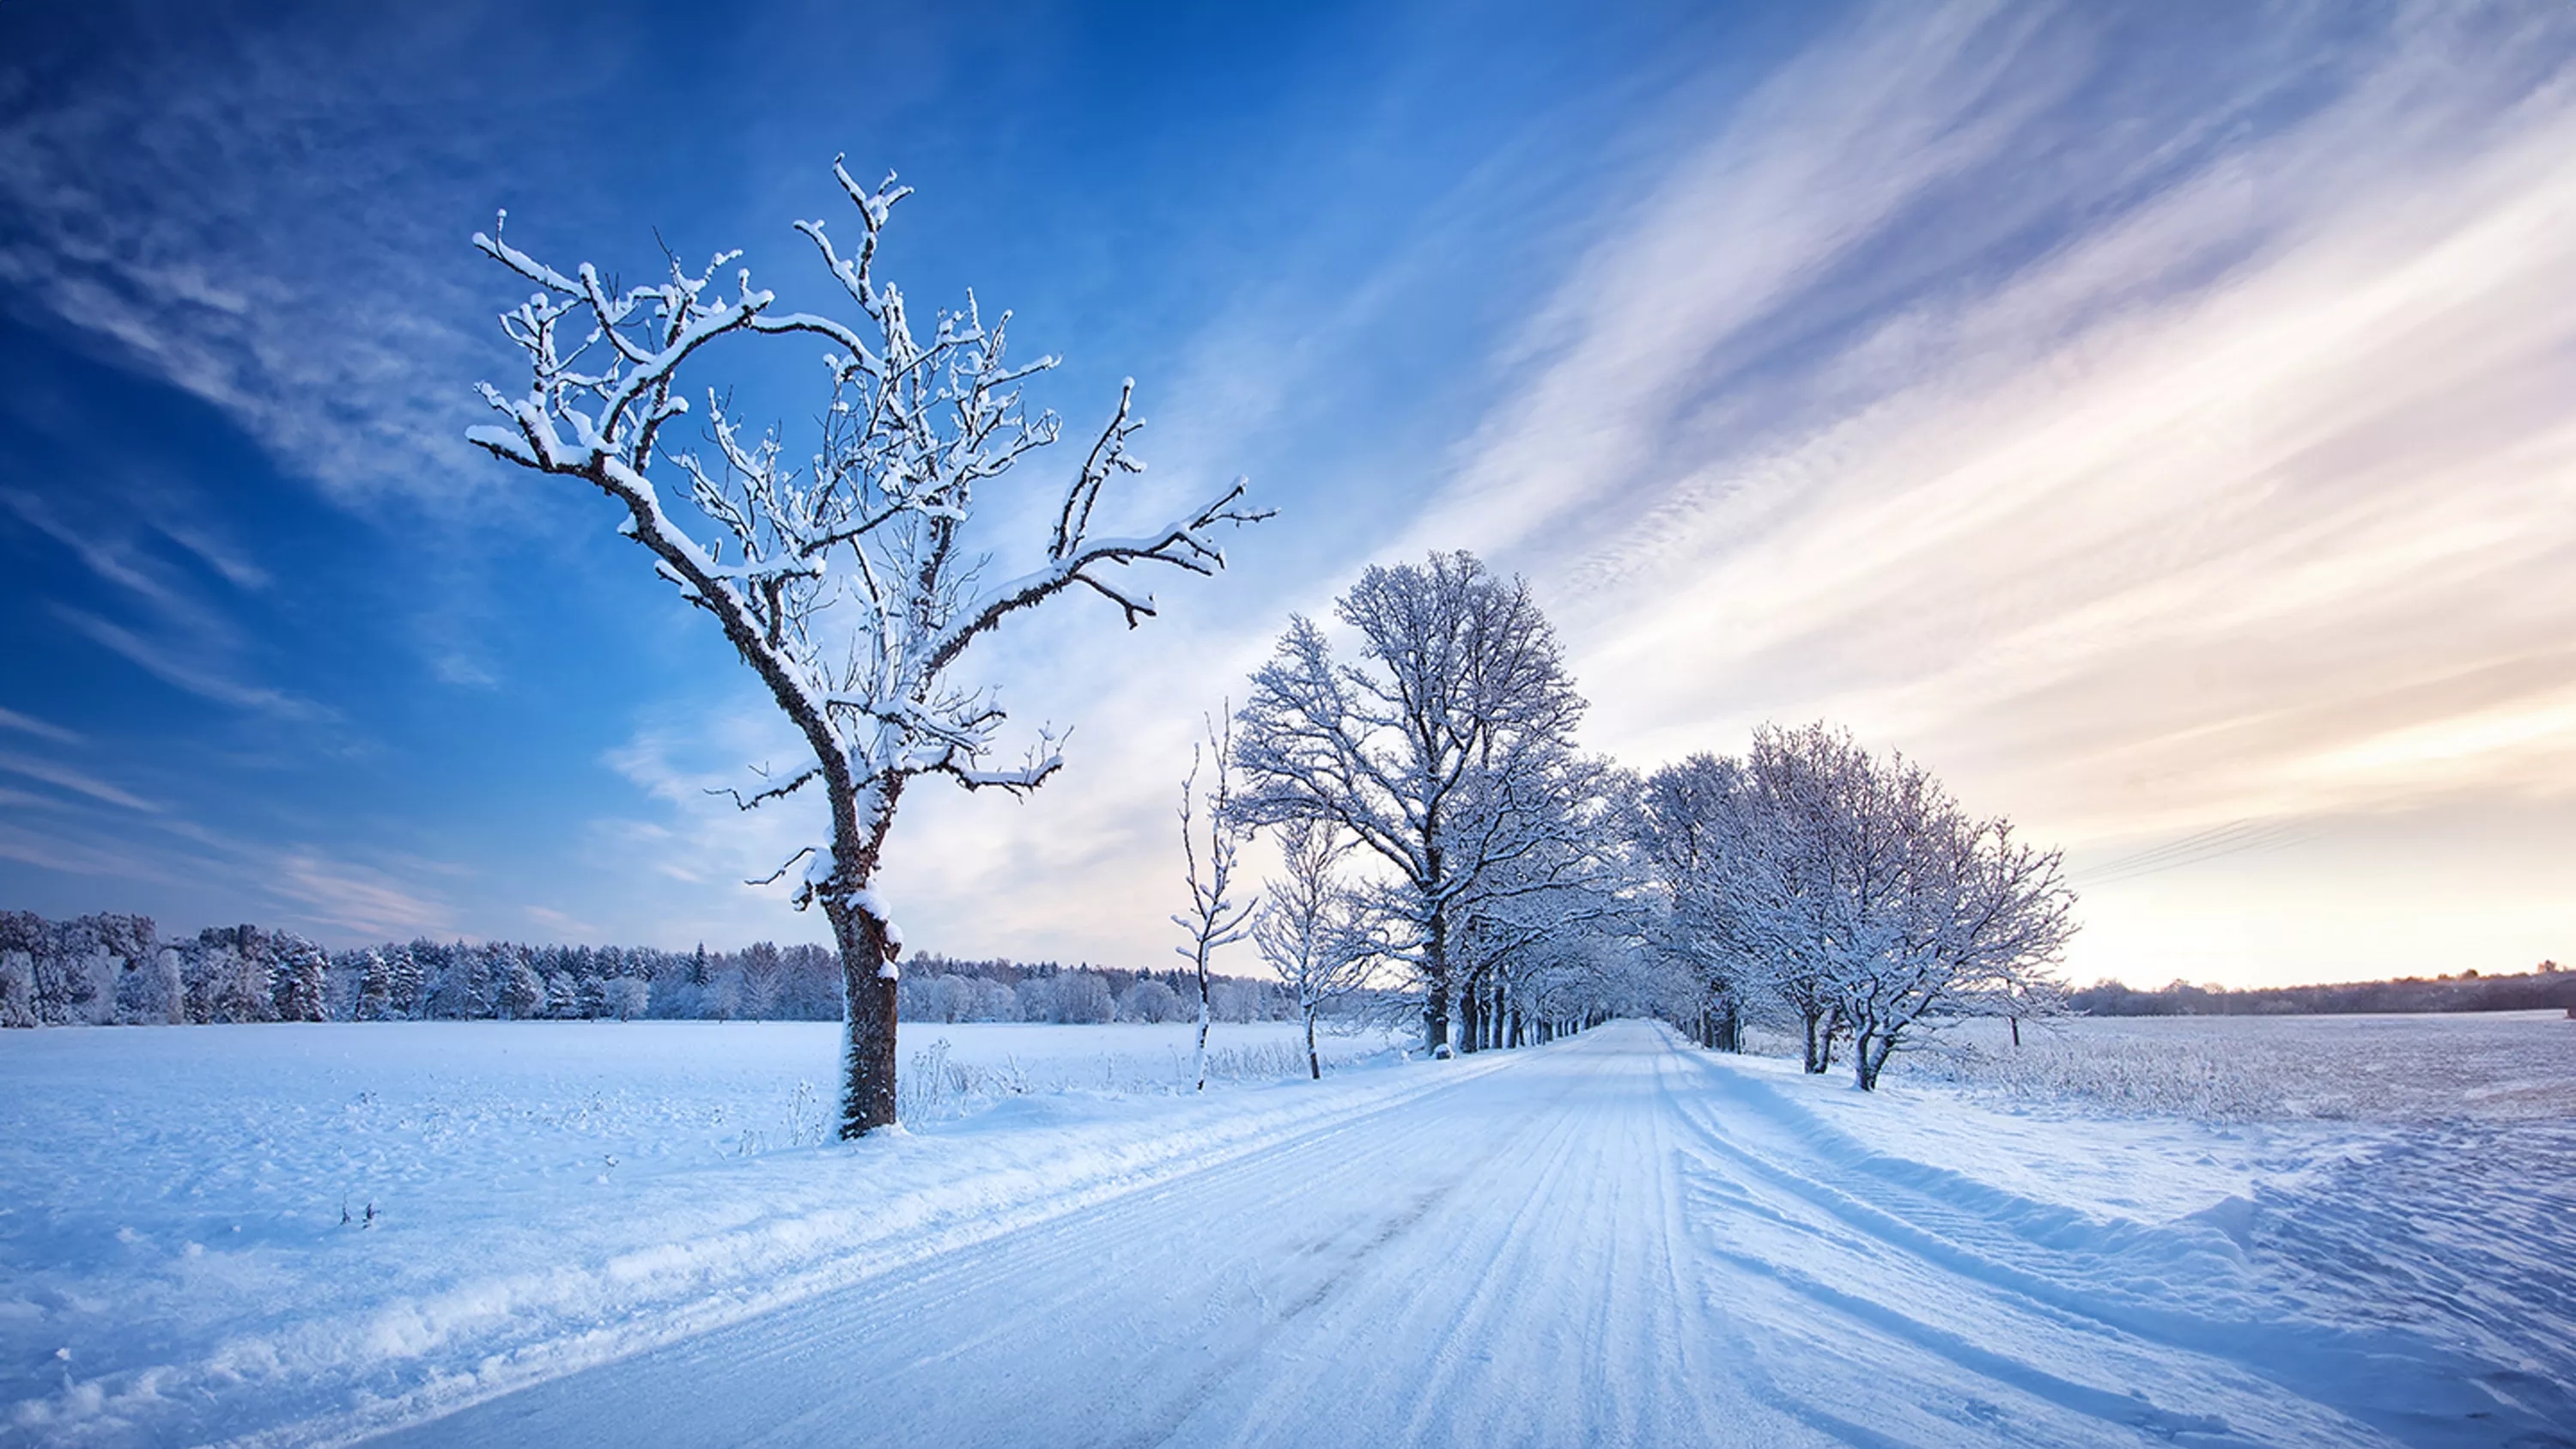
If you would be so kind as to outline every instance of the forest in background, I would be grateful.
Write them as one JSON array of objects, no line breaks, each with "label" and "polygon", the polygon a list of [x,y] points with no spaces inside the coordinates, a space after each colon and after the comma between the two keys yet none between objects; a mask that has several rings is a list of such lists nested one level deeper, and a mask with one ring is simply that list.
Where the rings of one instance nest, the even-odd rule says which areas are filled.
[{"label": "forest in background", "polygon": [[[577,1019],[840,1020],[842,977],[838,956],[822,945],[756,943],[734,951],[416,941],[330,951],[294,933],[246,925],[208,928],[191,937],[163,939],[149,916],[96,914],[55,922],[27,912],[0,912],[0,1026],[195,1024],[296,1021]],[[1079,963],[960,960],[926,952],[908,959],[899,987],[902,1017],[912,1021],[1161,1022],[1194,1018],[1196,982],[1186,969],[1146,972]],[[1283,1019],[1295,1005],[1275,983],[1219,976],[1210,983],[1210,1012],[1219,1022]]]},{"label": "forest in background", "polygon": [[2473,969],[2454,975],[2266,988],[2234,989],[2177,982],[2155,990],[2140,990],[2107,980],[2068,993],[2068,1006],[2079,1013],[2102,1016],[2273,1015],[2457,1012],[2576,1008],[2576,974],[2546,960],[2528,973],[2484,975]]},{"label": "forest in background", "polygon": [[[759,942],[730,952],[426,940],[329,951],[299,935],[250,925],[208,928],[191,937],[163,939],[149,916],[96,914],[55,922],[28,912],[0,911],[0,1027],[289,1021],[575,1019],[839,1020],[841,966],[826,946]],[[932,951],[908,958],[899,988],[902,1019],[920,1022],[1169,1022],[1193,1018],[1195,983],[1188,968],[1143,972],[1094,964],[951,958]],[[2576,973],[2551,961],[2519,974],[2440,976],[2240,990],[2181,982],[2150,990],[2104,980],[2067,993],[2070,1010],[2091,1016],[2280,1015],[2576,1009]],[[1210,985],[1211,1016],[1220,1023],[1288,1019],[1296,1004],[1277,982],[1218,975]]]}]

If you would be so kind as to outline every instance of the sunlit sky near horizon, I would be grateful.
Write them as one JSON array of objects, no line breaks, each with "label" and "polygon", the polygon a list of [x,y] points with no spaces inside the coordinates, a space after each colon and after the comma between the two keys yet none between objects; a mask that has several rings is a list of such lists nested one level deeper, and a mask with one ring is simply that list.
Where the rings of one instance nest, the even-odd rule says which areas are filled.
[{"label": "sunlit sky near horizon", "polygon": [[[1164,615],[1133,634],[1088,597],[1030,616],[978,665],[1022,726],[1072,725],[1067,771],[1026,803],[920,788],[906,799],[883,885],[914,944],[954,954],[1168,965],[1180,892],[1171,806],[1200,712],[1222,708],[1295,610],[1321,614],[1366,564],[1464,547],[1531,581],[1592,704],[1583,742],[1637,766],[1742,745],[1757,722],[1829,719],[1930,764],[1966,803],[2064,847],[2084,900],[2072,976],[2258,984],[2525,967],[2576,942],[2576,6],[2519,4],[946,6],[540,7],[6,6],[0,33],[0,909],[144,911],[170,931],[246,919],[346,942],[423,934],[671,945],[824,937],[777,892],[745,888],[819,830],[791,807],[746,818],[704,793],[798,748],[714,630],[655,578],[603,499],[507,469],[463,445],[477,381],[522,382],[491,318],[524,290],[467,244],[502,206],[519,245],[633,275],[730,246],[791,304],[830,301],[792,221],[844,216],[830,163],[911,182],[883,266],[920,307],[977,297],[1015,310],[1015,343],[1067,359],[1033,394],[1083,431],[1135,376],[1150,473],[1110,508],[1139,524],[1239,473],[1280,517],[1234,540],[1226,576],[1155,581]],[[1031,557],[1071,446],[1033,462],[978,523],[1002,567]],[[792,419],[817,405],[810,357],[739,354],[737,397]]]}]

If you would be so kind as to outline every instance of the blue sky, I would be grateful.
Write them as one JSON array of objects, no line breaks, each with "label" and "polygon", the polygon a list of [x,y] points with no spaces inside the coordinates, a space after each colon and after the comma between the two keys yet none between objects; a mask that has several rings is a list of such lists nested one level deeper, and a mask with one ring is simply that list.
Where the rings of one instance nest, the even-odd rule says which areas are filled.
[{"label": "blue sky", "polygon": [[[839,215],[831,158],[910,181],[885,266],[914,299],[1011,306],[1019,345],[1067,358],[1039,391],[1080,429],[1135,375],[1151,471],[1122,505],[1140,521],[1239,472],[1279,509],[1220,580],[1171,582],[1144,632],[1070,598],[982,661],[1018,720],[1073,725],[1068,771],[1032,801],[912,797],[885,881],[913,941],[947,951],[1153,962],[1170,945],[1172,794],[1199,710],[1220,707],[1292,610],[1320,611],[1366,562],[1466,546],[1533,580],[1595,705],[1587,742],[1639,765],[1741,742],[1755,722],[1829,717],[1932,763],[1967,801],[2066,846],[2087,896],[2075,974],[2248,982],[2523,965],[2576,952],[2575,749],[2576,17],[2534,0],[2490,6],[856,6],[562,10],[466,5],[391,21],[340,8],[12,6],[0,18],[0,903],[294,925],[334,940],[430,933],[682,944],[821,936],[776,894],[742,888],[812,835],[793,812],[738,819],[702,793],[795,750],[720,640],[611,532],[607,504],[471,454],[475,381],[518,382],[491,316],[520,290],[465,242],[503,206],[519,246],[628,272],[730,246],[791,301],[828,302],[791,221]],[[738,395],[796,416],[809,365],[774,352],[725,359]],[[1053,469],[1039,464],[983,520],[997,554],[1026,556]]]}]

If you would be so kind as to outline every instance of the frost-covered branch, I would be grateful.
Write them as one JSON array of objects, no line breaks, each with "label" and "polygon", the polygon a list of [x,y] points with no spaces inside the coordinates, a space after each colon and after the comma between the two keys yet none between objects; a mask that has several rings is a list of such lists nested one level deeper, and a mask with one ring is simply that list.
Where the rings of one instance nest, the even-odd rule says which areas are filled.
[{"label": "frost-covered branch", "polygon": [[1247,784],[1239,809],[1248,824],[1328,821],[1378,860],[1384,877],[1362,888],[1375,914],[1393,927],[1391,954],[1414,968],[1422,989],[1426,1047],[1445,1049],[1463,927],[1477,902],[1538,885],[1526,870],[1576,831],[1569,802],[1581,789],[1570,740],[1584,705],[1565,672],[1555,635],[1522,582],[1497,579],[1472,555],[1433,555],[1421,565],[1370,568],[1336,608],[1361,637],[1361,660],[1341,662],[1312,621],[1293,618],[1271,659],[1256,673],[1237,756]]},{"label": "frost-covered branch", "polygon": [[1817,725],[1796,730],[1762,729],[1743,761],[1698,756],[1658,772],[1645,789],[1639,836],[1667,897],[1669,948],[1699,965],[1709,989],[1728,1001],[1754,997],[1780,1002],[1804,1025],[1808,1071],[1826,1071],[1837,1040],[1849,1038],[1858,1084],[1872,1088],[1889,1057],[1946,1017],[2012,1014],[2025,1001],[2040,1009],[2060,991],[2053,972],[2073,929],[2073,900],[2056,853],[2019,843],[2007,821],[1969,818],[1919,763],[1868,753],[1842,732]]},{"label": "frost-covered branch", "polygon": [[[988,319],[974,295],[917,323],[903,293],[876,272],[885,227],[910,191],[892,178],[865,188],[836,160],[832,174],[856,213],[860,237],[846,249],[819,219],[796,224],[857,318],[780,310],[744,269],[725,251],[694,272],[674,259],[652,284],[621,288],[590,263],[562,269],[507,242],[501,223],[474,244],[536,290],[500,318],[528,373],[525,390],[479,389],[498,421],[470,430],[473,443],[518,467],[584,480],[623,509],[620,531],[644,547],[687,603],[711,614],[814,754],[810,770],[733,800],[746,809],[821,782],[830,814],[828,843],[812,848],[795,896],[831,915],[851,969],[851,1042],[844,1129],[853,1134],[892,1119],[892,994],[868,984],[889,971],[900,936],[871,887],[886,834],[908,781],[935,774],[966,790],[1034,791],[1062,767],[1062,732],[1043,729],[1018,766],[991,763],[1006,718],[992,691],[950,677],[969,645],[1011,615],[1079,585],[1109,597],[1132,626],[1155,609],[1127,570],[1156,564],[1205,575],[1223,568],[1218,530],[1264,520],[1239,479],[1202,506],[1144,534],[1093,537],[1092,522],[1116,476],[1136,474],[1132,380],[1096,441],[1057,495],[1037,567],[989,589],[990,560],[967,538],[980,487],[1005,481],[1019,463],[1060,438],[1060,420],[1023,402],[1022,387],[1057,359],[1011,360],[1008,312]],[[826,398],[811,438],[794,445],[696,374],[715,343],[730,337],[798,339],[822,344]],[[693,414],[692,396],[705,399],[694,439],[670,425]]]}]

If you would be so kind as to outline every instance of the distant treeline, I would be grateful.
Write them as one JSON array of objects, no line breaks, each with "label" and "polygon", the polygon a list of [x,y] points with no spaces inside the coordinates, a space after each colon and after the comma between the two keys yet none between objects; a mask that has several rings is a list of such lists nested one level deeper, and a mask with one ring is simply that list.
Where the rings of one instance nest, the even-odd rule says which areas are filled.
[{"label": "distant treeline", "polygon": [[2452,976],[2238,990],[2176,982],[2157,990],[2138,990],[2110,980],[2071,992],[2068,1003],[2077,1011],[2102,1016],[2253,1015],[2460,1012],[2576,1008],[2576,972],[2563,970],[2554,962],[2544,962],[2531,973],[2484,976],[2473,970]]},{"label": "distant treeline", "polygon": [[[295,933],[248,925],[208,928],[191,937],[162,939],[148,916],[100,914],[53,922],[28,912],[0,912],[0,1027],[317,1021],[549,1019],[837,1020],[841,1014],[841,975],[836,955],[824,946],[759,943],[734,951],[415,941],[330,951]],[[908,960],[899,990],[901,1016],[915,1021],[1167,1022],[1196,1016],[1195,983],[1184,971],[1139,972],[1081,964],[961,961],[927,953]],[[1211,1007],[1219,1020],[1271,1019],[1289,1014],[1285,995],[1270,983],[1222,978],[1211,989]]]}]

